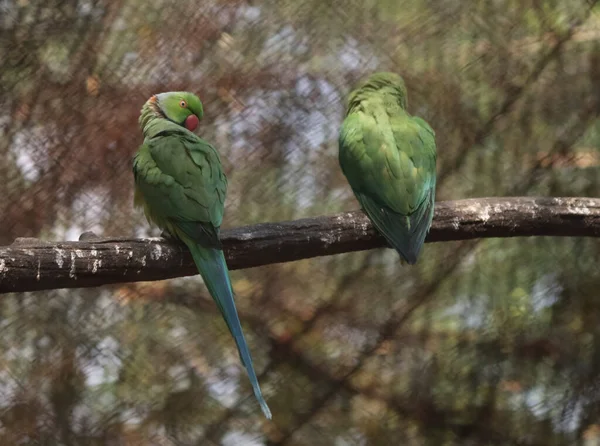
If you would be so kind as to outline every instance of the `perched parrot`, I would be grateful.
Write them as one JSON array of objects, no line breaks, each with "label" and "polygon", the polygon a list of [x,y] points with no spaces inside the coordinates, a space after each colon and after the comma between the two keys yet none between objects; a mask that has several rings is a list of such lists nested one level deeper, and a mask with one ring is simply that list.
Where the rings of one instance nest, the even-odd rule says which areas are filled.
[{"label": "perched parrot", "polygon": [[234,302],[233,292],[219,234],[224,212],[227,184],[218,153],[214,147],[193,133],[203,115],[203,107],[199,98],[190,92],[168,92],[152,96],[143,106],[139,120],[145,140],[134,157],[133,170],[135,181],[134,205],[143,207],[147,219],[158,226],[170,237],[182,241],[189,249],[209,292],[215,301],[236,343],[241,360],[247,371],[256,397],[266,417],[271,420],[271,412],[262,395]]},{"label": "perched parrot", "polygon": [[436,156],[435,133],[423,119],[411,116],[407,111],[407,93],[403,78],[393,73],[382,72],[371,75],[350,94],[346,114],[339,135],[339,164],[362,208],[376,228],[407,263],[412,264],[416,262],[433,219],[436,181]]}]

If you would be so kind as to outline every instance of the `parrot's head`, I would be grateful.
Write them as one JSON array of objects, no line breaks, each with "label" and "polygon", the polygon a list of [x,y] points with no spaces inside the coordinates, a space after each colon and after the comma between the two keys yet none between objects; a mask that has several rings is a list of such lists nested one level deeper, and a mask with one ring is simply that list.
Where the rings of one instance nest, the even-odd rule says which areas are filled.
[{"label": "parrot's head", "polygon": [[159,112],[167,119],[177,124],[182,126],[191,131],[195,130],[203,116],[203,107],[201,101],[195,94],[188,92],[166,92],[157,94],[150,99],[151,103],[153,101]]},{"label": "parrot's head", "polygon": [[349,101],[349,110],[362,100],[374,94],[387,95],[392,95],[404,110],[407,106],[407,92],[405,84],[401,76],[391,72],[379,72],[373,74],[362,80],[354,91],[350,94]]}]

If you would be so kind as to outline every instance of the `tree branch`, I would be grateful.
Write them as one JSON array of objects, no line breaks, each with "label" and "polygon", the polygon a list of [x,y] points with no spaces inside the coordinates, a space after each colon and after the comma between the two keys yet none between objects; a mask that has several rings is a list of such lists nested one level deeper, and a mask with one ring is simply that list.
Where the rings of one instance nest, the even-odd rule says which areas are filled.
[{"label": "tree branch", "polygon": [[[117,283],[159,280],[197,274],[190,255],[184,245],[161,239],[98,238],[85,233],[78,242],[46,242],[35,239],[17,239],[12,245],[0,248],[0,293],[67,288],[90,287]],[[433,242],[482,238],[530,236],[557,236],[600,237],[600,198],[549,198],[515,197],[511,198],[486,198],[441,202],[436,203],[435,217],[427,242]],[[278,223],[266,223],[223,231],[222,236],[228,263],[231,270],[382,247],[387,245],[362,212],[356,211],[325,217],[310,218]]]}]

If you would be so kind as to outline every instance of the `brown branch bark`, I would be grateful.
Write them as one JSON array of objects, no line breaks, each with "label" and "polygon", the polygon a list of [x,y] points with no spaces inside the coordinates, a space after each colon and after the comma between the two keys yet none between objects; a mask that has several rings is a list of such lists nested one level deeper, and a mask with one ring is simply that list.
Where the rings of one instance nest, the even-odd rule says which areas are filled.
[{"label": "brown branch bark", "polygon": [[[90,287],[117,283],[159,280],[197,274],[191,258],[184,245],[161,239],[99,238],[83,235],[78,242],[47,242],[35,239],[18,239],[10,246],[0,247],[0,293],[66,288]],[[600,198],[550,198],[514,197],[510,198],[480,198],[436,203],[435,217],[427,242],[433,242],[482,238],[529,236],[557,236],[600,237]],[[266,223],[223,231],[222,236],[228,263],[231,270],[383,247],[385,242],[362,212],[356,211],[325,217],[310,218],[278,223]]]}]

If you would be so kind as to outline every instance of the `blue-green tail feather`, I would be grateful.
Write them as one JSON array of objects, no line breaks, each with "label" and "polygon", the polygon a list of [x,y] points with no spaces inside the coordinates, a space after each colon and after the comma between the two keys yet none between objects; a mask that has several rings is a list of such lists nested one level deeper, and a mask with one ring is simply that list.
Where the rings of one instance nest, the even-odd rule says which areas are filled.
[{"label": "blue-green tail feather", "polygon": [[272,418],[271,412],[262,394],[254,368],[252,360],[242,329],[238,314],[235,305],[232,288],[224,255],[222,250],[202,247],[192,242],[187,243],[197,267],[211,295],[215,301],[235,341],[241,360],[247,371],[255,395],[263,412],[268,419]]},{"label": "blue-green tail feather", "polygon": [[402,215],[395,212],[386,207],[379,204],[365,194],[355,193],[363,209],[378,230],[407,263],[411,264],[415,264],[417,260],[432,222],[434,210],[435,190],[433,187],[426,198],[411,216]]}]

